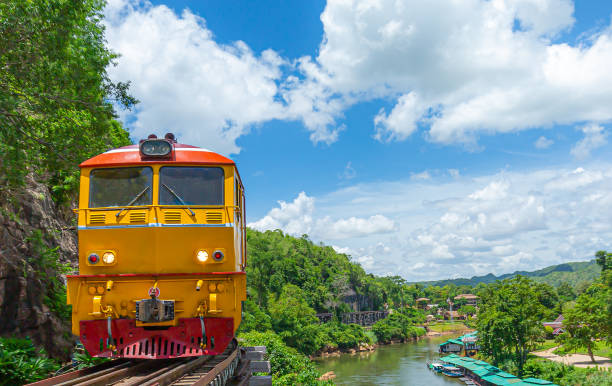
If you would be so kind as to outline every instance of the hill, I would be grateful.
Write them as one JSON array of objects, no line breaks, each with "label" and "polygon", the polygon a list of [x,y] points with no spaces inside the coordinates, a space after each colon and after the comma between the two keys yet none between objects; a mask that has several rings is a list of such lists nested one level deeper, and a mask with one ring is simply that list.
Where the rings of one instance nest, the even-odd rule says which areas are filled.
[{"label": "hill", "polygon": [[469,279],[465,278],[420,282],[420,284],[427,286],[443,286],[453,284],[458,286],[463,285],[475,286],[480,283],[486,284],[520,275],[529,277],[538,282],[546,283],[555,287],[559,286],[562,282],[567,282],[574,286],[586,281],[588,282],[592,281],[599,276],[601,270],[594,260],[584,262],[572,262],[555,265],[534,271],[516,271],[512,273],[504,274],[497,276],[490,273],[483,276],[474,276]]}]

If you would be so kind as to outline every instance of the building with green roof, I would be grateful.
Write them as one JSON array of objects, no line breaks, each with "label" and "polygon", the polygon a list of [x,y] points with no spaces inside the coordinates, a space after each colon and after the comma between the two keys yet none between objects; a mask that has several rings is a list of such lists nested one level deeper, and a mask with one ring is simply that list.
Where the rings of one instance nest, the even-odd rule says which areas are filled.
[{"label": "building with green roof", "polygon": [[549,381],[533,378],[527,378],[522,380],[512,374],[505,372],[494,366],[484,361],[475,359],[468,357],[463,357],[456,354],[451,354],[440,358],[441,361],[451,364],[461,369],[466,376],[476,380],[483,386],[500,386],[504,385],[521,386],[533,386],[537,385],[554,386],[559,386]]}]

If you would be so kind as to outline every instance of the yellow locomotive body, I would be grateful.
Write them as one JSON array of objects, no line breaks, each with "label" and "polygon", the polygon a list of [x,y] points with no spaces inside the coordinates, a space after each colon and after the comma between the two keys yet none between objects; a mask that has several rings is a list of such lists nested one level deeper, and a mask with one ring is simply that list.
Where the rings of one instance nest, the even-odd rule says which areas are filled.
[{"label": "yellow locomotive body", "polygon": [[172,134],[163,139],[151,138],[139,144],[113,150],[81,163],[80,196],[78,214],[79,274],[68,276],[68,303],[72,305],[73,333],[79,336],[90,355],[145,358],[167,358],[221,353],[232,339],[241,321],[241,302],[246,299],[246,241],[243,186],[234,162],[218,154],[202,149],[176,143]]}]

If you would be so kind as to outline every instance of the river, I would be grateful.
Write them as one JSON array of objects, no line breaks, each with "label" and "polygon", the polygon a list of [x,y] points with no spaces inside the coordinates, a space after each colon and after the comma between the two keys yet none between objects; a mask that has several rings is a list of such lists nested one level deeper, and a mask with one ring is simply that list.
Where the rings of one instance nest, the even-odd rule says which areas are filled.
[{"label": "river", "polygon": [[457,379],[453,379],[430,371],[426,366],[426,362],[439,358],[438,351],[438,345],[446,340],[448,337],[426,338],[413,343],[386,345],[379,346],[373,353],[358,353],[354,355],[344,354],[338,357],[332,357],[316,360],[317,367],[323,373],[333,370],[336,375],[334,382],[338,385],[409,385],[418,386],[459,385],[464,383]]}]

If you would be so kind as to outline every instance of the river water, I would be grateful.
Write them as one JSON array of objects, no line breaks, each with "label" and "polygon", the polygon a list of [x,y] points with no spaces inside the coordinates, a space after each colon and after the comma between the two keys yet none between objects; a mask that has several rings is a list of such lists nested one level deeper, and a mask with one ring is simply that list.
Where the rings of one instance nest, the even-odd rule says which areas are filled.
[{"label": "river water", "polygon": [[354,355],[344,354],[338,357],[331,357],[317,360],[316,363],[319,370],[323,373],[333,370],[336,375],[334,382],[338,385],[410,385],[417,386],[460,385],[464,382],[430,371],[426,366],[426,362],[439,358],[438,351],[438,345],[446,340],[448,337],[426,338],[414,343],[397,344],[380,346],[372,353],[358,353]]}]

